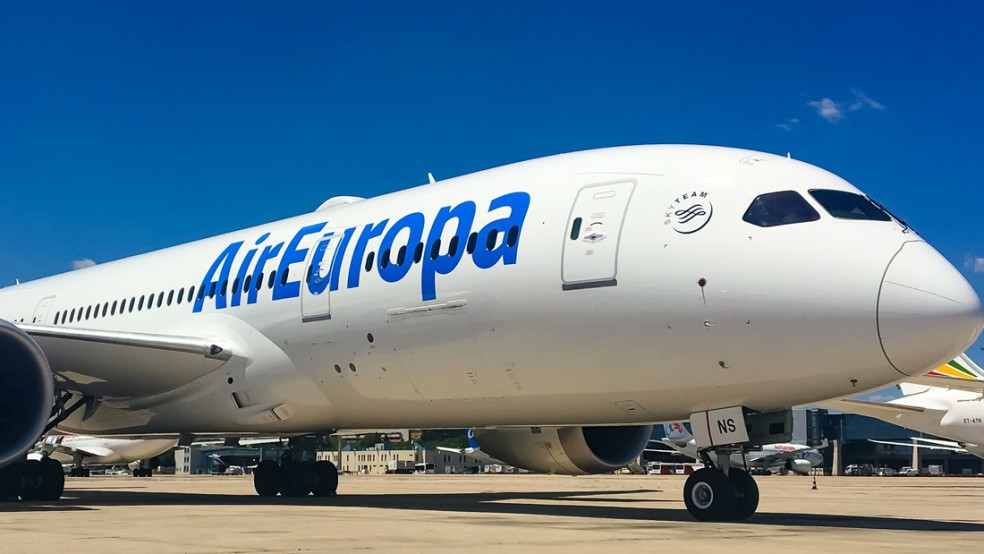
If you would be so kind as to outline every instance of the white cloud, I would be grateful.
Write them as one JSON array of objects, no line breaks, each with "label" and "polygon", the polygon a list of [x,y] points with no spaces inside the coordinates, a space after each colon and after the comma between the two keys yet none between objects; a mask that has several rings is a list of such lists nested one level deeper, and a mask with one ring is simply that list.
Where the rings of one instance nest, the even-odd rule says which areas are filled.
[{"label": "white cloud", "polygon": [[968,254],[965,258],[965,265],[968,269],[972,269],[976,273],[984,273],[984,257],[979,257],[973,256]]},{"label": "white cloud", "polygon": [[849,102],[838,102],[825,96],[822,100],[808,101],[807,105],[815,109],[819,115],[829,123],[836,123],[845,118],[847,113],[869,108],[879,111],[884,111],[886,108],[883,104],[873,99],[860,90],[852,89],[853,99]]},{"label": "white cloud", "polygon": [[851,91],[854,94],[855,98],[849,107],[849,111],[856,111],[865,107],[869,107],[879,111],[885,110],[885,106],[879,102],[872,99],[861,91],[855,89]]},{"label": "white cloud", "polygon": [[799,123],[801,121],[797,118],[791,118],[784,122],[780,123],[775,126],[788,132],[792,131],[794,125]]},{"label": "white cloud", "polygon": [[71,265],[72,269],[76,270],[97,265],[97,263],[91,259],[85,258],[84,259],[72,260]]},{"label": "white cloud", "polygon": [[831,99],[826,97],[821,100],[808,102],[808,105],[816,109],[818,114],[830,123],[835,123],[844,118],[844,114],[841,105]]}]

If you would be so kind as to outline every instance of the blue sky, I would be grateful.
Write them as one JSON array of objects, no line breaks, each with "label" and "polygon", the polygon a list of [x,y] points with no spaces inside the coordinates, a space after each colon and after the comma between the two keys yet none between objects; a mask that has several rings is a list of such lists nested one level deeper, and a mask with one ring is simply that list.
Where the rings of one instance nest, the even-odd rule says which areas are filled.
[{"label": "blue sky", "polygon": [[[563,151],[627,144],[684,142],[738,146],[791,155],[838,173],[904,217],[984,294],[984,190],[981,186],[984,65],[983,4],[972,2],[815,3],[657,2],[352,2],[9,2],[4,4],[0,34],[0,284],[61,273],[86,260],[107,261],[312,210],[332,195],[372,196],[423,183],[429,171],[442,178]],[[970,353],[984,362],[984,339]]]}]

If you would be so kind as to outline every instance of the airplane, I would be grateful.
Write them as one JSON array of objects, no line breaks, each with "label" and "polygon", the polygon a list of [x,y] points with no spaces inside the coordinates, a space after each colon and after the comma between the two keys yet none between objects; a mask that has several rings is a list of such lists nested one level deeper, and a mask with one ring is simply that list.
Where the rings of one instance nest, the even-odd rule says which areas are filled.
[{"label": "airplane", "polygon": [[88,466],[127,464],[135,477],[150,477],[154,471],[149,467],[143,467],[139,462],[149,460],[174,448],[178,442],[178,438],[126,438],[64,435],[52,435],[45,436],[41,443],[39,451],[29,457],[40,461],[44,457],[49,457],[63,464],[72,464],[70,475],[86,477],[90,474]]},{"label": "airplane", "polygon": [[467,456],[475,460],[484,465],[495,465],[508,466],[509,464],[491,456],[482,450],[480,445],[475,438],[475,429],[468,429],[467,434],[468,447],[464,448],[455,448],[438,446],[436,450],[449,453]]},{"label": "airplane", "polygon": [[[817,449],[826,446],[814,447],[792,443],[776,443],[778,444],[762,445],[760,450],[731,454],[730,466],[743,467],[758,471],[775,469],[786,470],[806,476],[812,468],[822,465],[824,458]],[[696,460],[701,459],[695,440],[682,422],[664,424],[665,438],[661,439],[661,443],[671,448],[676,452]],[[716,455],[711,454],[711,460],[716,462]]]},{"label": "airplane", "polygon": [[896,385],[903,393],[903,397],[883,403],[849,399],[837,399],[821,402],[821,406],[846,412],[873,417],[899,426],[952,440],[916,438],[917,443],[872,440],[872,442],[908,447],[971,453],[984,459],[984,371],[965,354],[919,377]]},{"label": "airplane", "polygon": [[[351,428],[481,428],[483,450],[500,460],[536,471],[577,474],[612,471],[639,456],[657,422],[689,419],[706,467],[690,476],[684,487],[684,505],[697,520],[744,520],[758,509],[758,485],[726,456],[706,457],[790,440],[792,406],[884,387],[951,359],[974,342],[984,324],[980,300],[960,273],[906,224],[840,177],[805,162],[750,150],[694,145],[642,145],[568,153],[503,166],[372,198],[332,197],[309,214],[0,289],[0,421],[4,421],[0,447],[0,496],[58,499],[63,487],[51,466],[23,463],[24,452],[47,430],[78,434],[293,435],[282,461],[264,460],[255,470],[254,487],[261,496],[331,496],[337,489],[337,467],[315,460],[316,434]],[[203,191],[202,199],[221,209],[221,196]]]}]

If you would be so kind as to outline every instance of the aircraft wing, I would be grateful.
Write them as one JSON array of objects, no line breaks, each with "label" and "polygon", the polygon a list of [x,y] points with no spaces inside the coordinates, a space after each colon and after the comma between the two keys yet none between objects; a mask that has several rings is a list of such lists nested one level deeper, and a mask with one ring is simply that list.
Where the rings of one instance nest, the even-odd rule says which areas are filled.
[{"label": "aircraft wing", "polygon": [[191,446],[206,448],[216,448],[242,446],[250,446],[262,444],[282,443],[281,437],[256,437],[250,438],[232,437],[227,438],[213,439],[202,439],[193,441]]},{"label": "aircraft wing", "polygon": [[212,338],[80,329],[36,324],[17,325],[38,343],[48,360],[60,388],[81,392],[97,398],[130,397],[148,396],[168,392],[215,370],[232,358],[232,351]]},{"label": "aircraft wing", "polygon": [[[920,444],[909,442],[884,441],[880,440],[868,439],[870,442],[874,443],[898,446],[914,448],[923,448],[931,450],[943,450],[961,453],[965,453],[968,451],[957,442],[937,440],[932,442],[937,444]],[[928,439],[919,439],[924,440],[928,441]]]},{"label": "aircraft wing", "polygon": [[826,408],[882,419],[889,417],[896,417],[902,414],[907,413],[941,412],[942,416],[942,411],[929,408],[897,404],[845,399],[837,399],[835,400],[828,400],[817,404]]},{"label": "aircraft wing", "polygon": [[922,385],[937,387],[943,387],[984,393],[984,370],[966,355],[962,354],[952,361],[922,375],[908,379],[906,381]]},{"label": "aircraft wing", "polygon": [[480,449],[474,448],[457,449],[448,447],[437,447],[438,450],[445,452],[467,456],[485,465],[509,465],[487,454]]},{"label": "aircraft wing", "polygon": [[94,445],[75,444],[68,446],[58,443],[49,443],[45,445],[45,449],[49,449],[57,452],[71,456],[78,452],[80,452],[88,456],[97,457],[104,457],[116,454],[111,449]]}]

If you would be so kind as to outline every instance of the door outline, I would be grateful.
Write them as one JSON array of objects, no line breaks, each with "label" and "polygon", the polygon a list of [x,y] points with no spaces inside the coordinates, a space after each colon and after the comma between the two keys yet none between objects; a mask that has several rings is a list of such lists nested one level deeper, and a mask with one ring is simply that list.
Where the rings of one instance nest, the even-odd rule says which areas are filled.
[{"label": "door outline", "polygon": [[[310,250],[309,256],[305,262],[304,277],[301,282],[301,316],[302,322],[311,322],[331,319],[331,270],[335,265],[335,257],[338,252],[338,242],[343,240],[344,234],[341,228],[326,229],[315,245]],[[322,292],[314,293],[309,290],[310,281],[318,278],[330,281]],[[311,265],[317,253],[324,251],[317,275]],[[324,269],[328,269],[327,275]],[[324,302],[319,302],[322,298]]]},{"label": "door outline", "polygon": [[46,324],[47,315],[56,297],[53,295],[44,298],[40,301],[36,309],[32,322],[38,324]]},{"label": "door outline", "polygon": [[[564,229],[564,240],[561,259],[561,271],[562,291],[613,286],[617,286],[618,256],[620,251],[621,235],[624,227],[625,217],[637,184],[637,179],[619,179],[597,183],[592,183],[581,186],[573,200],[567,223]],[[617,220],[606,222],[617,224],[617,229],[614,233],[615,244],[611,264],[611,272],[607,271],[608,265],[597,265],[599,275],[573,278],[568,274],[573,272],[573,265],[577,260],[573,251],[573,244],[586,240],[589,236],[582,237],[580,228],[577,237],[571,236],[576,219],[587,220],[590,228],[593,218],[584,216],[596,215],[592,212],[592,207],[597,206],[591,200],[604,200],[618,196],[621,191],[625,203],[620,207],[616,205],[616,213],[610,214],[603,212],[603,217],[617,217]],[[614,194],[597,198],[603,191],[595,192],[596,198],[586,199],[584,203],[578,204],[591,189],[610,187],[616,189]],[[609,237],[604,233],[593,233],[595,241],[600,242]]]}]

